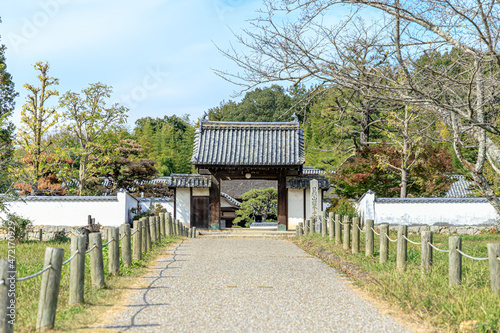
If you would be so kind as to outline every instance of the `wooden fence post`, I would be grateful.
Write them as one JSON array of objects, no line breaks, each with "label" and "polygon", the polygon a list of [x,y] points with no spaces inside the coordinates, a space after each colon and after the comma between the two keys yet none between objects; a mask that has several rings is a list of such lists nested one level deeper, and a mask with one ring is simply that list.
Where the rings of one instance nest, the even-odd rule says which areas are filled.
[{"label": "wooden fence post", "polygon": [[340,245],[342,242],[342,233],[341,224],[340,224],[342,216],[339,214],[335,214],[335,243],[336,245]]},{"label": "wooden fence post", "polygon": [[309,221],[311,220],[307,219],[304,222],[304,227],[303,232],[304,236],[308,236],[309,232]]},{"label": "wooden fence post", "polygon": [[172,236],[173,234],[173,233],[172,216],[170,212],[168,214],[167,234],[168,236]]},{"label": "wooden fence post", "polygon": [[151,222],[149,217],[147,218],[145,218],[145,224],[146,242],[148,251],[150,251],[152,248],[152,239],[150,222]]},{"label": "wooden fence post", "polygon": [[198,228],[194,227],[193,234],[193,238],[197,238],[197,229]]},{"label": "wooden fence post", "polygon": [[141,223],[141,231],[142,243],[141,241],[142,251],[143,253],[147,253],[148,251],[148,244],[147,240],[148,234],[147,230],[148,228],[146,221],[147,221],[147,218],[142,218],[140,219]]},{"label": "wooden fence post", "polygon": [[108,245],[108,272],[114,275],[119,274],[120,265],[119,250],[119,232],[118,228],[113,227],[108,229],[108,242],[110,242]]},{"label": "wooden fence post", "polygon": [[156,234],[157,242],[160,243],[161,241],[161,219],[159,215],[155,217],[156,221]]},{"label": "wooden fence post", "polygon": [[10,333],[14,332],[14,325],[16,312],[15,293],[8,292],[11,290],[16,290],[16,261],[13,259],[0,259],[0,281],[5,281],[0,287],[0,333]]},{"label": "wooden fence post", "polygon": [[101,232],[91,233],[89,235],[89,250],[95,245],[96,247],[90,253],[91,275],[91,280],[93,287],[98,288],[102,288],[105,286],[104,275],[103,258],[102,247],[102,243]]},{"label": "wooden fence post", "polygon": [[298,232],[297,236],[300,237],[304,236],[303,235],[303,223],[301,222],[299,222],[297,226],[297,230]]},{"label": "wooden fence post", "polygon": [[360,243],[360,229],[359,231],[360,218],[358,217],[353,217],[352,221],[353,225],[352,230],[352,253],[355,254],[359,253]]},{"label": "wooden fence post", "polygon": [[350,220],[349,216],[344,216],[344,219],[343,224],[344,222],[343,228],[344,226],[343,235],[343,249],[345,250],[349,250],[350,248],[350,233],[351,235],[350,229],[351,225],[350,224]]},{"label": "wooden fence post", "polygon": [[327,236],[328,226],[327,221],[327,217],[326,212],[324,212],[321,217],[322,229],[321,227],[322,237],[326,237]]},{"label": "wooden fence post", "polygon": [[71,235],[70,255],[73,255],[77,250],[78,252],[70,263],[70,277],[69,300],[69,304],[82,304],[84,301],[84,279],[85,273],[86,241],[86,237],[82,235],[77,236],[75,235]]},{"label": "wooden fence post", "polygon": [[334,213],[332,212],[330,212],[328,216],[328,225],[329,225],[328,229],[329,233],[329,240],[332,241],[333,241],[335,232],[334,227]]},{"label": "wooden fence post", "polygon": [[384,263],[388,260],[389,246],[389,241],[387,237],[389,233],[389,225],[384,223],[380,225],[380,252],[379,263]]},{"label": "wooden fence post", "polygon": [[47,247],[45,254],[44,267],[51,265],[52,267],[43,273],[40,293],[36,327],[36,331],[45,331],[54,327],[56,313],[58,294],[59,295],[61,274],[64,251],[62,248]]},{"label": "wooden fence post", "polygon": [[130,225],[129,223],[125,223],[120,226],[120,231],[121,235],[123,238],[121,242],[121,252],[122,260],[124,267],[131,267],[132,260],[131,251],[131,235],[130,237],[131,232]]},{"label": "wooden fence post", "polygon": [[433,239],[433,235],[431,231],[422,231],[421,234],[421,270],[423,274],[429,273],[431,271],[433,259],[433,250],[431,246],[428,244],[431,243],[432,245]]},{"label": "wooden fence post", "polygon": [[161,234],[163,238],[166,237],[166,220],[165,213],[162,212],[160,215],[160,228]]},{"label": "wooden fence post", "polygon": [[43,230],[41,227],[39,230],[39,241],[43,241]]},{"label": "wooden fence post", "polygon": [[397,269],[401,271],[405,270],[407,261],[407,240],[403,236],[407,237],[407,226],[405,225],[400,225],[399,227],[398,225],[397,242],[397,258],[396,263]]},{"label": "wooden fence post", "polygon": [[499,261],[500,255],[500,242],[496,243],[487,243],[489,262],[490,274],[491,282],[491,286],[492,290],[495,294],[500,295],[500,259]]},{"label": "wooden fence post", "polygon": [[152,244],[154,244],[157,242],[156,239],[156,227],[155,223],[156,218],[154,216],[150,216],[149,219],[149,229],[151,241]]},{"label": "wooden fence post", "polygon": [[365,256],[373,256],[374,252],[374,234],[373,230],[374,226],[374,220],[372,219],[367,219],[365,225],[365,236],[366,234],[365,243]]},{"label": "wooden fence post", "polygon": [[134,230],[135,232],[133,236],[133,259],[136,260],[141,260],[142,258],[142,221],[138,220],[134,220]]},{"label": "wooden fence post", "polygon": [[461,237],[455,236],[451,236],[453,237],[449,237],[449,282],[450,286],[459,285],[461,284],[462,262],[462,255],[456,250],[462,250],[461,243]]}]

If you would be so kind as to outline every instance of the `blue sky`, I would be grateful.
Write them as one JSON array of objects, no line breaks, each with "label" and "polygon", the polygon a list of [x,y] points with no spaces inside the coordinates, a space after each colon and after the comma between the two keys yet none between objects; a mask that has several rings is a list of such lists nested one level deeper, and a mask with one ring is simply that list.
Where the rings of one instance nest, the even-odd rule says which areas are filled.
[{"label": "blue sky", "polygon": [[230,29],[237,31],[248,24],[246,20],[256,16],[255,12],[261,5],[261,0],[132,0],[34,0],[10,1],[2,0],[0,16],[3,22],[0,26],[0,42],[8,46],[6,52],[8,71],[13,75],[17,90],[20,94],[17,100],[16,111],[12,119],[18,127],[20,122],[20,111],[26,95],[23,83],[37,83],[35,71],[32,66],[38,61],[48,61],[51,65],[51,75],[60,79],[58,90],[61,94],[69,90],[79,91],[90,84],[98,81],[114,87],[113,101],[130,107],[128,126],[133,127],[134,121],[144,116],[158,117],[189,114],[194,121],[208,109],[217,105],[223,100],[228,100],[238,88],[215,75],[211,68],[236,70],[235,65],[221,55],[213,44],[226,48],[234,38]]}]

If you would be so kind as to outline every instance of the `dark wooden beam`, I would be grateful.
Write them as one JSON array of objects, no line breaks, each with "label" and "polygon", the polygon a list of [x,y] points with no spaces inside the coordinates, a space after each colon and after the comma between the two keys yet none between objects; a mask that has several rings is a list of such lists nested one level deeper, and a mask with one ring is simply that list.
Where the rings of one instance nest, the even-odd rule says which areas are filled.
[{"label": "dark wooden beam", "polygon": [[285,174],[281,174],[278,179],[278,225],[280,225],[284,226],[285,230],[288,230],[288,220],[287,197],[286,178]]},{"label": "dark wooden beam", "polygon": [[209,225],[210,229],[220,230],[220,178],[217,176],[212,176],[211,182],[211,186],[209,192]]},{"label": "dark wooden beam", "polygon": [[174,212],[173,217],[174,221],[175,221],[177,217],[176,213],[177,203],[176,188],[174,188]]}]

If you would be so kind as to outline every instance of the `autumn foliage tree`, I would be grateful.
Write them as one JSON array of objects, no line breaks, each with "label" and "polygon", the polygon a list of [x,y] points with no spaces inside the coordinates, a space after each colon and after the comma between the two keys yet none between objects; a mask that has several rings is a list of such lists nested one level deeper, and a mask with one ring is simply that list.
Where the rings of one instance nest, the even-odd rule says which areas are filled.
[{"label": "autumn foliage tree", "polygon": [[[335,188],[335,192],[341,196],[351,198],[358,198],[368,190],[372,190],[382,197],[395,197],[400,196],[402,184],[400,174],[392,168],[387,167],[388,163],[400,168],[402,160],[400,154],[394,146],[380,146],[370,146],[348,159],[332,177],[331,181]],[[440,196],[444,195],[451,185],[453,172],[450,154],[443,148],[437,145],[427,144],[420,150],[417,161],[407,179],[407,190],[410,197]],[[379,158],[382,154],[386,159],[386,164],[380,164]],[[408,156],[413,159],[416,156]]]}]

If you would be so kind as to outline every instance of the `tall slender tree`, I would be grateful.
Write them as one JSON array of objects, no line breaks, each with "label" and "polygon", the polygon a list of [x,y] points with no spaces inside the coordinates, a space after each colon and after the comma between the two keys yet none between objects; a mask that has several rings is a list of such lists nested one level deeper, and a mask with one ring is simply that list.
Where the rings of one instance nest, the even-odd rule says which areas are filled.
[{"label": "tall slender tree", "polygon": [[38,188],[38,181],[43,177],[46,167],[49,162],[49,158],[50,153],[48,150],[51,145],[51,141],[46,140],[46,137],[56,124],[58,120],[58,112],[56,107],[48,105],[51,97],[59,95],[58,91],[52,87],[59,84],[59,79],[52,77],[48,74],[50,67],[49,63],[38,62],[34,65],[34,69],[40,73],[37,77],[40,82],[39,86],[28,84],[23,85],[29,92],[21,112],[21,125],[17,137],[17,143],[21,146],[28,157],[25,161],[29,161],[24,169],[18,170],[23,181],[27,183],[31,186],[31,195],[35,195]]}]

